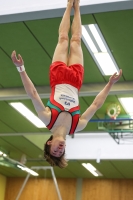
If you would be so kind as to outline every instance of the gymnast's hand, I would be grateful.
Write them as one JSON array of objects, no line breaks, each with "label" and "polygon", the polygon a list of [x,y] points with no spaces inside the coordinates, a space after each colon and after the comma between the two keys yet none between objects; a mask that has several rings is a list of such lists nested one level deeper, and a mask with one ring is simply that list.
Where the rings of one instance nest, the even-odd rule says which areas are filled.
[{"label": "gymnast's hand", "polygon": [[16,67],[20,67],[20,66],[24,65],[24,62],[20,54],[18,54],[18,58],[17,59],[16,52],[17,51],[13,51],[11,55],[11,58]]},{"label": "gymnast's hand", "polygon": [[117,72],[112,75],[109,80],[110,83],[113,84],[117,82],[120,78],[122,76],[122,72],[121,68],[118,75],[117,76]]}]

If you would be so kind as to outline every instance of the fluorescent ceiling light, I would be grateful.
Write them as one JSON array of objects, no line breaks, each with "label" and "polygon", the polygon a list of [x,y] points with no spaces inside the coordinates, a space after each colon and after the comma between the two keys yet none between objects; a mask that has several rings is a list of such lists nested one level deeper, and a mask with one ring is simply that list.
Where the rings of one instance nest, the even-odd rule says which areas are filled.
[{"label": "fluorescent ceiling light", "polygon": [[32,170],[26,167],[20,166],[22,165],[17,165],[17,167],[24,171],[27,171],[25,172],[29,173],[34,176],[39,176],[39,174]]},{"label": "fluorescent ceiling light", "polygon": [[107,52],[107,50],[98,32],[95,25],[93,24],[87,26],[90,28],[91,32],[93,35],[97,43],[101,50],[101,52]]},{"label": "fluorescent ceiling light", "polygon": [[133,116],[133,97],[122,97],[124,98],[119,98],[119,100],[123,107],[127,113],[128,114],[131,116]]},{"label": "fluorescent ceiling light", "polygon": [[116,69],[114,64],[111,58],[108,53],[104,53],[100,52],[102,53],[94,53],[94,55],[96,59],[99,64],[99,66],[100,66],[102,71],[103,71],[106,76],[107,74],[107,76],[116,73],[114,72],[118,72]]},{"label": "fluorescent ceiling light", "polygon": [[95,176],[98,177],[98,176],[102,176],[102,175],[94,166],[89,163],[82,163],[82,167],[83,166],[88,170]]},{"label": "fluorescent ceiling light", "polygon": [[98,53],[98,50],[94,44],[86,29],[83,25],[82,28],[82,32],[83,36],[86,40],[88,45],[89,45],[90,48],[93,53]]},{"label": "fluorescent ceiling light", "polygon": [[19,102],[15,103],[8,103],[19,112],[32,123],[39,128],[46,128],[45,124],[33,113],[29,110],[26,106]]},{"label": "fluorescent ceiling light", "polygon": [[82,38],[85,44],[91,55],[98,67],[102,74],[107,76],[108,75],[113,75],[116,71],[118,74],[119,70],[119,69],[113,57],[105,40],[97,24],[89,24],[91,25],[86,25],[82,26]]},{"label": "fluorescent ceiling light", "polygon": [[0,157],[1,155],[5,157],[7,156],[7,155],[1,151],[0,152]]},{"label": "fluorescent ceiling light", "polygon": [[0,165],[8,167],[15,168],[15,169],[18,168],[28,173],[29,173],[34,176],[38,176],[39,174],[34,171],[23,165],[21,165],[23,164],[19,162],[10,158],[5,156],[1,150],[0,153]]}]

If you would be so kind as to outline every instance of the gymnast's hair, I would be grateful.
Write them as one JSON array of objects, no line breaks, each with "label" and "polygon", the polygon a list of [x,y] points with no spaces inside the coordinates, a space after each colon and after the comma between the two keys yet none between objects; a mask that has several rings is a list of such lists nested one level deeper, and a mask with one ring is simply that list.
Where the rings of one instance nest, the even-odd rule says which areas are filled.
[{"label": "gymnast's hair", "polygon": [[47,162],[51,164],[50,165],[54,167],[55,166],[57,166],[61,168],[65,168],[68,164],[67,165],[67,160],[65,158],[65,150],[64,152],[60,157],[56,157],[50,154],[50,148],[51,146],[47,144],[47,142],[52,140],[53,139],[53,135],[51,135],[49,139],[48,139],[44,145],[44,157],[45,157]]}]

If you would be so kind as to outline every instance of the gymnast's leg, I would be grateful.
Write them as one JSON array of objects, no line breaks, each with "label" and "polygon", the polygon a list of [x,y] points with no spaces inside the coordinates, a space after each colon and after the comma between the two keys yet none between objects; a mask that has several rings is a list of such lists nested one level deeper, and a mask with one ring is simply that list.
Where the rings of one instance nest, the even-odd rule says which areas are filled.
[{"label": "gymnast's leg", "polygon": [[84,63],[83,59],[83,55],[81,45],[81,39],[82,33],[81,20],[79,4],[79,0],[75,0],[74,3],[74,17],[71,29],[72,35],[72,37],[70,43],[70,53],[68,61],[68,66],[75,64],[81,64],[83,66]]},{"label": "gymnast's leg", "polygon": [[72,10],[74,0],[69,0],[67,4],[67,7],[64,14],[61,22],[59,28],[59,34],[58,43],[57,45],[54,53],[52,62],[59,61],[64,62],[67,66],[68,53],[68,49],[69,39],[68,35],[70,27],[70,18],[71,8]]}]

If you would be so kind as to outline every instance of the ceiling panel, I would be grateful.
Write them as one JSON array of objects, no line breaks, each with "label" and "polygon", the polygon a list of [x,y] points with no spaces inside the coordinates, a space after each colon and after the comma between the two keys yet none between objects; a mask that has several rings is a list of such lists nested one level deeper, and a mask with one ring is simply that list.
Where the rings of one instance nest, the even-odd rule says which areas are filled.
[{"label": "ceiling panel", "polygon": [[[58,38],[58,31],[59,25],[61,21],[61,18],[55,18],[53,19],[47,19],[41,20],[29,21],[25,22],[25,23],[29,29],[31,31],[41,44],[49,56],[51,62],[55,48],[57,44]],[[45,67],[44,69],[49,66],[43,66]],[[49,39],[50,37],[50,41]]]},{"label": "ceiling panel", "polygon": [[117,160],[115,161],[111,161],[111,162],[116,169],[122,174],[124,178],[129,178],[129,179],[133,178],[133,169],[132,171],[133,167],[133,161],[129,160],[128,160],[124,162],[121,160]]},{"label": "ceiling panel", "polygon": [[78,176],[76,176],[74,171],[70,169],[72,168],[69,168],[69,165],[64,169],[60,169],[56,167],[57,168],[54,168],[55,175],[60,178],[75,178]]},{"label": "ceiling panel", "polygon": [[4,119],[0,119],[0,133],[5,133],[14,132],[14,130],[10,127],[9,127],[7,123],[2,120]]},{"label": "ceiling panel", "polygon": [[5,138],[7,137],[0,137],[0,148],[1,148],[6,151],[4,152],[11,157],[13,157],[17,159],[21,159],[20,158],[23,153],[23,150],[18,148],[14,145],[10,141]]},{"label": "ceiling panel", "polygon": [[97,23],[99,26],[103,34],[112,53],[118,64],[119,68],[121,68],[123,71],[123,75],[126,80],[132,80],[132,73],[131,75],[132,67],[132,47],[133,46],[129,45],[133,43],[133,36],[132,38],[133,30],[133,20],[132,22],[133,14],[133,10],[125,10],[125,11],[102,13],[96,14],[94,15]]},{"label": "ceiling panel", "polygon": [[11,169],[7,167],[1,166],[0,165],[0,169],[3,175],[7,175],[5,174],[5,170],[8,175],[8,177],[25,177],[27,174],[23,171],[16,168],[11,168]]},{"label": "ceiling panel", "polygon": [[[8,177],[12,176],[13,177],[17,177],[17,173],[15,169],[15,173],[16,174],[12,173],[12,169],[7,167],[1,166],[0,164],[0,174],[4,175],[4,176]],[[20,174],[21,176],[21,171]]]},{"label": "ceiling panel", "polygon": [[[0,24],[0,30],[2,30],[0,34],[2,36],[1,41],[1,46],[9,57],[14,49],[15,51],[16,49],[17,54],[21,54],[24,61],[26,70],[34,84],[39,85],[44,84],[44,80],[46,85],[47,84],[49,83],[48,78],[48,67],[51,61],[50,59],[38,41],[29,30],[22,21],[18,23],[4,24]],[[9,70],[12,66],[12,70],[13,70],[11,74],[14,74],[14,70],[16,70],[16,75],[18,79],[19,75],[17,71],[11,62]],[[11,87],[12,85],[7,82],[5,86],[7,87]],[[47,75],[46,77],[42,76],[41,77],[42,71],[44,71],[44,74]],[[14,77],[14,81],[15,83],[15,79]],[[7,77],[10,75],[6,74],[8,75]],[[3,83],[4,85],[4,80]]]},{"label": "ceiling panel", "polygon": [[29,157],[36,157],[36,158],[40,156],[38,155],[42,155],[42,150],[38,147],[33,144],[28,140],[25,137],[21,136],[13,136],[15,137],[9,136],[11,137],[4,137],[4,140],[19,150],[20,150]]},{"label": "ceiling panel", "polygon": [[103,174],[103,179],[104,177],[107,178],[126,178],[123,176],[124,175],[120,173],[119,168],[116,168],[109,159],[109,162],[108,160],[104,160],[103,162],[103,159],[100,163],[96,163],[96,161],[91,161],[91,164]]},{"label": "ceiling panel", "polygon": [[0,111],[1,109],[0,115],[0,119],[12,129],[12,132],[29,132],[27,131],[39,132],[39,128],[37,128],[26,120],[26,118],[25,118],[21,115],[6,102],[4,102],[0,101]]},{"label": "ceiling panel", "polygon": [[[16,69],[12,64],[10,57],[10,55],[7,55],[6,52],[4,52],[1,48],[0,51],[0,57],[1,59],[0,64],[1,62],[0,71],[1,71],[0,76],[0,84],[1,88],[10,87],[22,86],[22,82],[21,81],[18,73]],[[6,64],[5,62],[6,59]],[[1,27],[0,29],[1,31]],[[11,52],[10,53],[11,55]]]},{"label": "ceiling panel", "polygon": [[83,162],[79,161],[71,161],[68,166],[67,168],[72,172],[74,173],[77,178],[93,178],[95,177],[80,164]]}]

